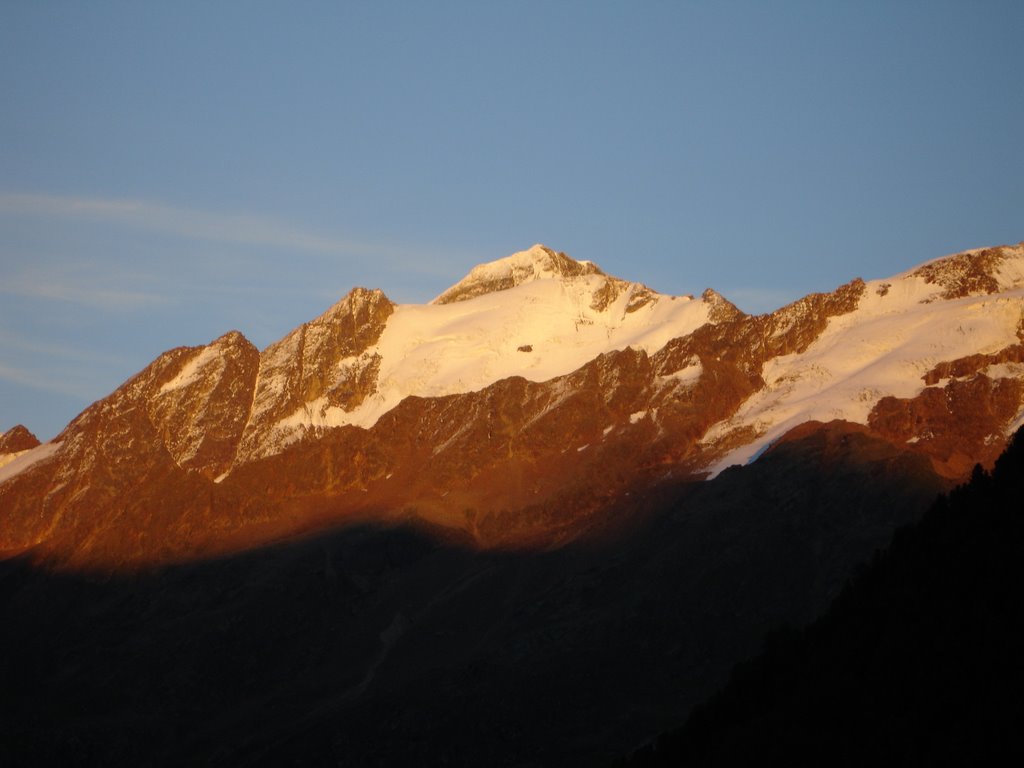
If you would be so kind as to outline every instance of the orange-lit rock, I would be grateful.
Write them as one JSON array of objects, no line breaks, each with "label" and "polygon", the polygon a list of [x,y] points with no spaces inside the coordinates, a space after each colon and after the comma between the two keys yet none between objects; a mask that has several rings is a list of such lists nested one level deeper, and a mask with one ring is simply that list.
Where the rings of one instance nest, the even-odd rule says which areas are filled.
[{"label": "orange-lit rock", "polygon": [[17,453],[37,447],[39,443],[38,439],[24,426],[19,424],[5,432],[0,434],[0,455]]},{"label": "orange-lit rock", "polygon": [[[478,547],[551,547],[609,525],[607,514],[629,494],[673,478],[703,478],[711,464],[760,436],[756,422],[710,433],[765,387],[764,373],[771,360],[806,354],[834,320],[854,313],[867,293],[859,278],[830,293],[813,294],[767,315],[748,316],[710,289],[701,298],[708,322],[655,350],[609,349],[570,373],[539,382],[513,375],[474,391],[436,397],[408,396],[367,428],[316,422],[316,413],[354,411],[380,388],[380,357],[374,350],[396,306],[379,291],[355,289],[331,309],[260,352],[235,331],[203,347],[172,349],[73,421],[35,463],[0,478],[0,552],[31,550],[57,564],[118,568],[212,556],[357,521],[403,521],[438,527]],[[879,393],[866,423],[850,428],[883,438],[900,452],[926,455],[942,477],[959,478],[997,455],[1024,405],[1021,345],[1015,336],[1002,347],[931,364],[918,395],[902,399]],[[628,290],[623,315],[649,311],[659,294],[603,274],[596,266],[538,247],[493,274],[481,268],[437,299],[442,306],[514,287],[525,279],[605,279],[594,290],[590,310],[605,313]],[[928,264],[912,274],[940,287],[952,313],[964,292],[991,292],[1019,249],[991,249]],[[2,454],[36,447],[17,427],[3,436]],[[534,347],[513,341],[510,352],[526,364]]]}]

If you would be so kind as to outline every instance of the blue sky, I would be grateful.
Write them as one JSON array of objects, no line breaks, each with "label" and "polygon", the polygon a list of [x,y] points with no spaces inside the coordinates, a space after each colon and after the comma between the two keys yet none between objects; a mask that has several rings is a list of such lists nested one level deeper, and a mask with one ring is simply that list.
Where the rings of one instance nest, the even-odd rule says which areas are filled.
[{"label": "blue sky", "polygon": [[829,290],[855,276],[882,277],[955,250],[1024,240],[1024,65],[1019,54],[1024,2],[354,2],[4,2],[0,13],[0,430],[23,422],[44,440],[167,348],[205,343],[234,328],[262,347],[321,312],[355,285],[382,288],[394,301],[427,301],[477,264],[541,242],[666,293],[696,293],[713,286],[747,311],[767,311],[811,291]]}]

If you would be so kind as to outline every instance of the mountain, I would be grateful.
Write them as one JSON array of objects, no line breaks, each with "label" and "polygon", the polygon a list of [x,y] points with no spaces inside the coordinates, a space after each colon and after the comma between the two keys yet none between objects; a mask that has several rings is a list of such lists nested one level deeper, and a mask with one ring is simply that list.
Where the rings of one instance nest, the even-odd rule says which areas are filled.
[{"label": "mountain", "polygon": [[4,433],[0,433],[0,462],[9,463],[22,453],[39,446],[40,442],[29,430],[22,425],[17,425]]},{"label": "mountain", "polygon": [[909,453],[849,424],[833,422],[781,441],[750,466],[730,468],[708,482],[669,481],[619,500],[607,514],[620,523],[613,535],[577,539],[555,549],[483,550],[438,531],[365,523],[289,540],[228,556],[116,573],[40,568],[28,555],[0,562],[0,763],[6,766],[279,765],[330,766],[606,766],[677,723],[725,682],[732,664],[757,652],[763,634],[782,623],[801,624],[816,617],[856,568],[946,487],[923,455]]},{"label": "mountain", "polygon": [[747,463],[801,424],[839,420],[859,424],[900,449],[926,456],[940,476],[961,480],[976,462],[990,465],[1021,418],[1024,377],[1024,246],[991,248],[944,257],[884,281],[854,280],[830,293],[811,295],[769,314],[750,317],[710,289],[699,298],[666,296],[539,245],[475,269],[428,305],[395,305],[380,290],[355,289],[325,313],[260,351],[235,331],[204,347],[172,349],[76,418],[53,442],[34,448],[0,470],[1,551],[31,551],[50,562],[105,569],[130,568],[239,551],[285,537],[362,521],[404,521],[442,529],[484,548],[549,547],[604,527],[606,511],[636,489],[673,478],[714,476],[730,465]]},{"label": "mountain", "polygon": [[233,331],[206,346],[171,350],[77,417],[55,440],[38,447],[18,429],[5,434],[0,480],[0,761],[3,765],[601,765],[630,752],[675,725],[723,684],[735,662],[752,656],[769,629],[813,621],[896,527],[918,520],[934,497],[969,476],[976,461],[990,467],[1021,418],[1024,246],[1003,247],[947,256],[885,281],[855,281],[765,315],[748,316],[710,289],[698,297],[670,297],[539,246],[475,269],[427,306],[396,305],[379,291],[356,289],[323,314],[261,351]]},{"label": "mountain", "polygon": [[620,765],[632,766],[855,765],[910,763],[930,765],[1019,762],[1024,755],[1019,735],[1020,695],[1024,673],[1016,640],[1024,629],[1024,513],[1024,430],[1020,430],[990,474],[977,469],[969,482],[937,500],[918,523],[903,527],[831,604],[823,616],[807,627],[777,632],[768,637],[760,654],[735,669],[728,685],[692,713],[685,726],[667,733]]}]

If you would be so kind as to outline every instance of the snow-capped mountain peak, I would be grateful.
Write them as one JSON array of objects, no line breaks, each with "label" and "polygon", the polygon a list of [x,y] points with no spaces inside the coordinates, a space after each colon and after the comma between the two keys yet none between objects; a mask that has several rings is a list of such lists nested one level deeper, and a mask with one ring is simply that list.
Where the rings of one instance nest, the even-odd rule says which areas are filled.
[{"label": "snow-capped mountain peak", "polygon": [[[360,396],[341,401],[313,388],[283,404],[284,381],[300,376],[294,369],[301,334],[309,335],[304,326],[265,351],[254,408],[258,429],[248,429],[236,462],[274,454],[307,434],[347,425],[369,428],[407,397],[439,397],[478,391],[512,375],[539,382],[570,373],[602,353],[632,347],[652,354],[675,336],[687,334],[708,321],[716,302],[660,295],[645,286],[611,277],[589,262],[580,262],[538,244],[529,249],[474,268],[469,275],[428,305],[389,305],[374,318],[373,333],[362,333],[357,322],[350,332],[365,335],[366,343],[340,350],[318,365],[348,391]],[[351,295],[336,307],[347,306]],[[272,422],[262,416],[272,412]]]},{"label": "snow-capped mountain peak", "polygon": [[461,280],[434,299],[430,304],[447,304],[470,299],[483,294],[506,290],[531,281],[549,278],[568,277],[597,274],[604,274],[596,265],[588,261],[577,261],[563,253],[555,251],[541,244],[535,244],[531,248],[497,260],[477,265]]},{"label": "snow-capped mountain peak", "polygon": [[864,431],[953,481],[998,454],[1010,431],[1024,423],[1024,245],[956,253],[884,280],[853,280],[831,292],[812,294],[769,314],[748,316],[711,289],[697,297],[664,295],[539,245],[478,267],[429,305],[396,305],[378,290],[355,289],[325,312],[260,352],[236,332],[204,346],[172,349],[75,419],[53,443],[25,450],[20,432],[5,435],[7,464],[0,472],[0,507],[7,515],[0,537],[0,552],[45,545],[55,557],[91,562],[153,562],[253,544],[347,520],[399,514],[460,531],[484,547],[565,541],[635,488],[675,478],[695,478],[752,460],[795,431],[832,421]]}]

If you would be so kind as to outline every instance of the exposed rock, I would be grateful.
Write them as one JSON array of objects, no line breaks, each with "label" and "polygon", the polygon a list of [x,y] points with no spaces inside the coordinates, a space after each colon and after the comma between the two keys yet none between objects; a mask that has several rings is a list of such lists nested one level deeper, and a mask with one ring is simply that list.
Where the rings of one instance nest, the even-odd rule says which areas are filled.
[{"label": "exposed rock", "polygon": [[587,275],[604,275],[594,263],[577,261],[564,254],[538,244],[527,250],[499,260],[475,266],[467,276],[433,300],[433,304],[445,304],[468,300],[477,296],[509,289],[529,281],[546,277],[571,277]]},{"label": "exposed rock", "polygon": [[967,378],[950,380],[944,387],[929,386],[916,397],[908,399],[883,397],[869,415],[869,426],[877,433],[897,443],[901,442],[930,457],[936,472],[945,477],[963,479],[977,463],[990,466],[1005,446],[1007,426],[1019,415],[1024,404],[1024,377],[992,379],[980,373]]},{"label": "exposed rock", "polygon": [[1004,363],[1024,363],[1024,345],[1016,344],[1004,348],[998,352],[989,354],[976,354],[955,360],[941,362],[921,377],[928,386],[932,386],[947,378],[960,378],[970,376],[989,366]]},{"label": "exposed rock", "polygon": [[[1005,445],[1008,432],[1019,423],[1024,406],[1024,344],[1010,343],[995,351],[984,351],[938,362],[920,377],[926,386],[917,395],[909,398],[880,397],[866,420],[872,430],[897,444],[902,444],[928,457],[939,474],[952,479],[964,479],[976,463],[990,465]],[[986,295],[1001,292],[1006,296],[1024,286],[1024,247],[1017,245],[984,249],[957,254],[930,262],[908,273],[943,288],[941,299],[950,301],[976,295]],[[1009,319],[1017,315],[1016,339],[1007,335],[1006,342],[1024,340],[1024,304],[1019,296],[997,298],[995,307]],[[964,327],[970,328],[970,313],[982,311],[994,317],[993,306],[982,302],[967,310]]]},{"label": "exposed rock", "polygon": [[231,465],[251,408],[259,361],[259,353],[239,332],[230,332],[206,347],[175,350],[161,357],[156,364],[163,369],[152,380],[156,390],[140,394],[152,423],[158,432],[165,447],[180,467],[199,470],[212,478],[224,473]]},{"label": "exposed rock", "polygon": [[676,483],[636,492],[604,512],[605,538],[531,552],[470,551],[465,540],[436,527],[420,533],[401,525],[356,526],[284,542],[236,557],[150,570],[127,578],[42,572],[23,561],[3,563],[0,573],[0,706],[0,756],[7,765],[397,765],[602,765],[685,714],[726,680],[731,663],[756,652],[765,629],[782,622],[799,623],[816,614],[864,559],[943,488],[927,470],[927,462],[873,436],[826,428],[785,442],[756,464],[706,483]]},{"label": "exposed rock", "polygon": [[260,355],[259,374],[251,412],[238,451],[238,461],[242,462],[273,453],[299,436],[294,430],[282,432],[279,424],[285,418],[303,409],[337,407],[350,411],[376,390],[376,371],[380,359],[362,354],[378,340],[395,306],[381,291],[356,288],[320,317],[297,328],[281,340],[267,347]]},{"label": "exposed rock", "polygon": [[651,303],[654,299],[654,292],[641,284],[628,282],[614,277],[606,276],[603,285],[594,294],[591,308],[599,312],[603,312],[623,294],[627,292],[629,296],[625,309],[625,313],[632,313]]},{"label": "exposed rock", "polygon": [[53,557],[108,564],[129,561],[165,559],[188,549],[192,527],[210,527],[210,496],[204,488],[230,465],[250,406],[259,353],[240,333],[231,332],[205,347],[179,348],[165,353],[109,396],[89,407],[54,440],[60,445],[59,460],[39,464],[0,485],[0,504],[10,511],[6,524],[0,532],[0,549],[19,550],[45,542],[45,548]]},{"label": "exposed rock", "polygon": [[[767,625],[801,619],[834,594],[851,570],[927,499],[1000,451],[1008,429],[1024,418],[1020,249],[1000,249],[996,256],[937,262],[919,276],[871,284],[858,280],[765,315],[748,316],[710,289],[692,307],[698,324],[650,348],[607,348],[570,372],[541,381],[514,375],[441,396],[408,395],[366,428],[328,423],[326,408],[348,413],[379,393],[384,333],[396,307],[380,292],[357,289],[322,316],[259,353],[238,333],[204,346],[171,350],[74,420],[51,445],[53,454],[0,482],[0,554],[24,553],[53,567],[150,572],[108,579],[57,575],[72,588],[37,592],[17,562],[0,574],[9,611],[27,631],[12,634],[4,655],[16,680],[13,734],[36,738],[26,755],[48,755],[51,719],[130,764],[143,764],[156,753],[169,762],[415,762],[428,742],[452,749],[452,763],[493,764],[495,735],[516,764],[553,761],[537,746],[565,742],[566,754],[592,763],[594,712],[618,711],[611,743],[624,750],[652,731],[615,702],[640,698],[652,712],[682,678],[691,704],[725,676],[729,662],[750,654]],[[892,317],[910,305],[914,321],[930,330],[934,310],[957,319],[942,327],[960,346],[944,361],[929,337],[899,373],[913,397],[892,396],[892,379],[865,381],[861,423],[825,418],[784,430],[753,464],[699,483],[713,461],[766,435],[764,420],[733,418],[774,385],[780,360],[813,360],[844,329],[865,334],[863,307],[879,309],[867,319],[891,333],[861,355],[843,359],[859,373],[884,363],[907,328]],[[573,319],[618,308],[606,330],[681,303],[539,246],[523,258],[480,273],[441,303],[461,302],[538,279],[556,279],[574,295]],[[500,354],[525,368],[552,348],[535,326],[500,338]],[[266,729],[217,715],[269,701],[303,716],[264,718]],[[459,740],[482,701],[496,706],[487,731]],[[111,585],[116,607],[103,612],[78,598],[99,593],[95,584]],[[920,277],[934,281],[951,298],[919,306]],[[39,623],[34,605],[71,613],[71,623]],[[951,300],[964,291],[987,292],[991,276],[1002,295],[989,301]],[[985,344],[972,340],[982,319],[996,317]],[[840,374],[807,366],[829,389]],[[642,660],[619,674],[613,661],[624,656]],[[39,595],[64,594],[65,603],[33,602]],[[70,699],[54,710],[53,686]],[[258,548],[259,552],[220,561],[218,556]],[[39,651],[21,638],[44,638]]]},{"label": "exposed rock", "polygon": [[714,323],[723,323],[729,321],[735,320],[745,314],[733,304],[715,290],[708,288],[702,294],[702,299],[710,305],[710,320]]},{"label": "exposed rock", "polygon": [[0,455],[5,454],[10,454],[28,450],[37,447],[40,443],[36,436],[30,432],[27,428],[19,424],[5,432],[0,434]]},{"label": "exposed rock", "polygon": [[[0,551],[30,548],[59,561],[105,567],[133,566],[232,551],[327,527],[362,520],[411,520],[445,529],[481,547],[551,547],[606,526],[606,511],[632,491],[674,479],[703,477],[710,465],[765,434],[757,421],[733,420],[744,404],[766,389],[766,365],[808,352],[833,321],[852,324],[867,288],[859,278],[830,293],[813,294],[767,315],[748,316],[711,289],[704,293],[689,330],[654,350],[609,349],[572,372],[542,382],[511,375],[475,390],[433,397],[410,396],[382,410],[367,429],[327,418],[352,411],[377,394],[382,362],[379,343],[396,307],[379,291],[356,289],[325,313],[259,353],[237,332],[203,347],[169,350],[108,397],[83,412],[58,438],[61,453],[0,483],[0,503],[9,515],[0,536]],[[865,429],[905,452],[927,457],[944,477],[959,478],[977,461],[989,461],[1002,447],[1008,427],[1021,417],[1024,376],[1011,367],[1024,362],[1014,298],[1000,297],[999,334],[1007,320],[1015,328],[997,353],[986,349],[934,365],[922,376],[927,384],[949,381],[904,399],[875,394]],[[608,325],[635,321],[636,312],[665,311],[673,300],[539,246],[514,257],[477,268],[437,302],[459,302],[538,279],[559,279],[581,298],[572,311],[603,312],[613,303],[622,310]],[[521,344],[513,333],[500,347],[528,366],[547,350],[531,335]],[[967,260],[1013,284],[1017,261],[1004,255]],[[953,285],[964,284],[958,256],[946,270],[935,265],[926,275]],[[892,299],[900,287],[866,300]]]},{"label": "exposed rock", "polygon": [[1004,246],[965,252],[942,258],[923,265],[911,273],[943,288],[942,298],[948,300],[978,294],[990,294],[998,292],[1001,287],[997,271],[1010,256],[1019,256],[1021,247],[1008,247]]}]

